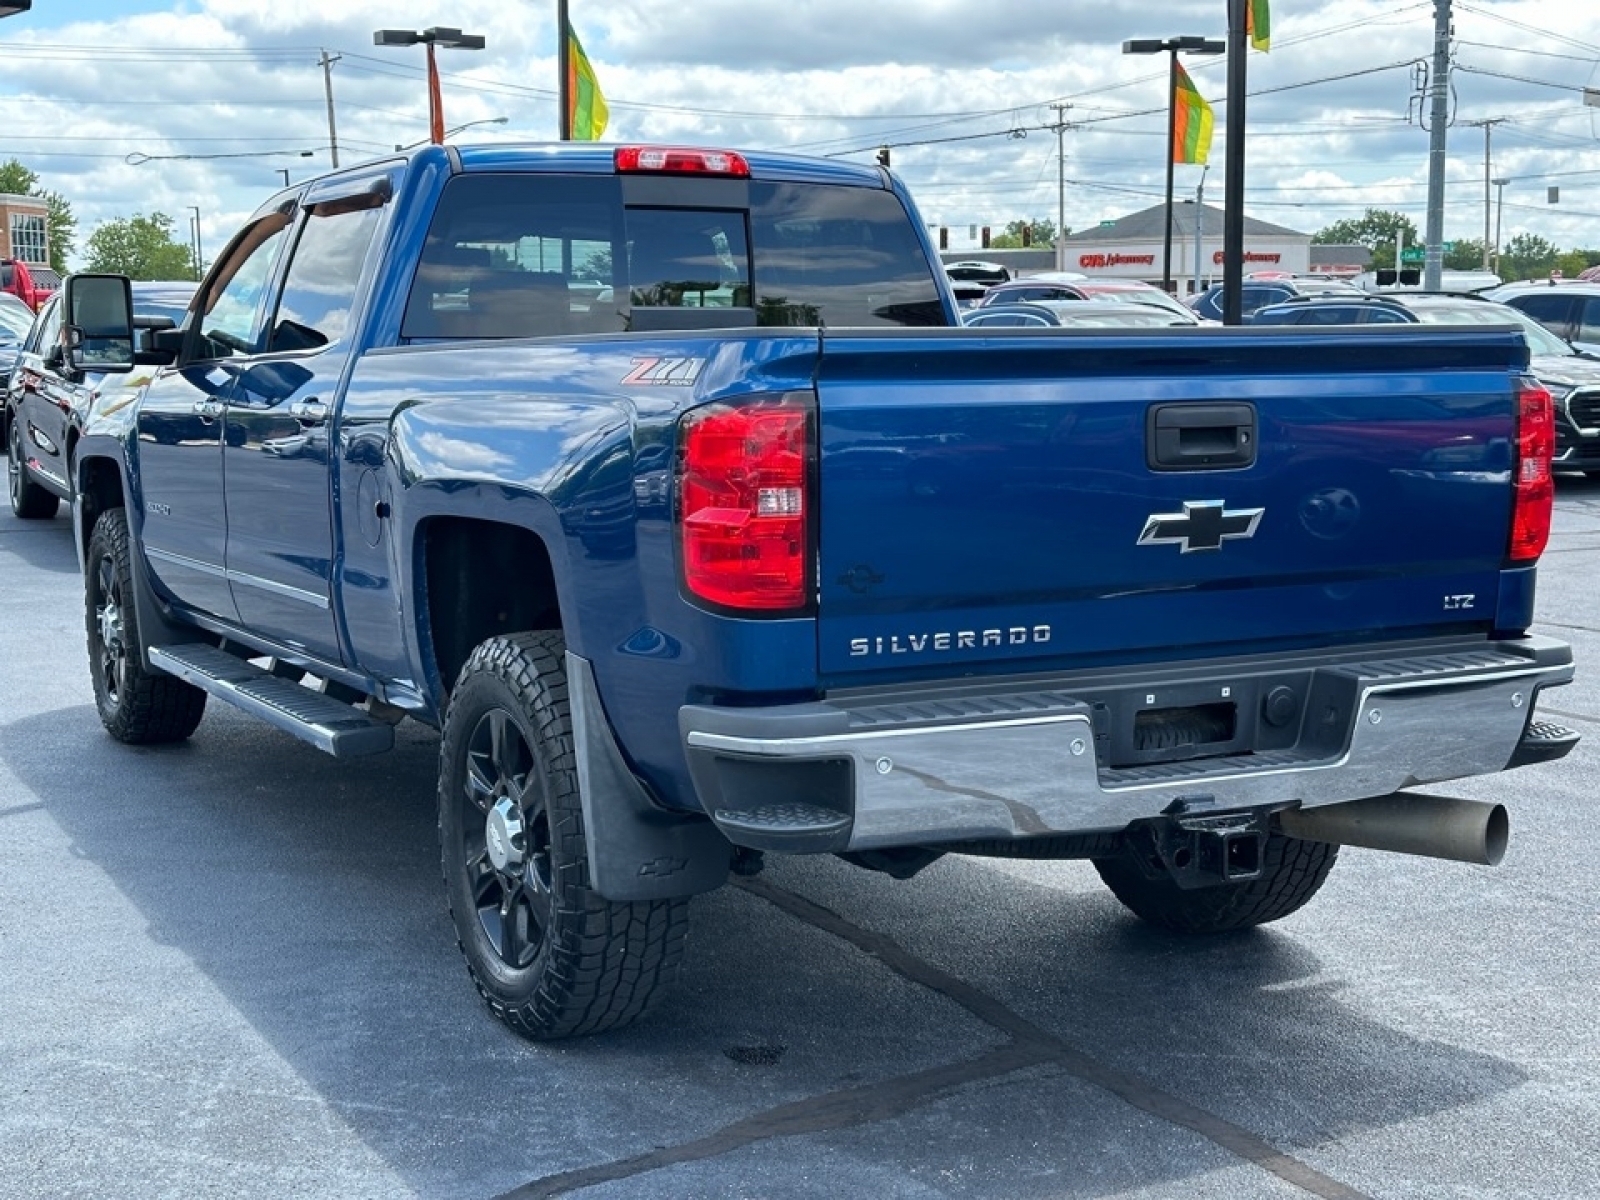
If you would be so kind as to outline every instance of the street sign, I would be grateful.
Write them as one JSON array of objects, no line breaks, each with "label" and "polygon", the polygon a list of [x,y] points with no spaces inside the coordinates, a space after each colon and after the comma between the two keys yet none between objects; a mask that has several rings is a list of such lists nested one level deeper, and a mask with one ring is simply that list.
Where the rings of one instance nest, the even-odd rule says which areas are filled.
[{"label": "street sign", "polygon": [[1425,261],[1426,253],[1424,247],[1417,246],[1415,247],[1403,247],[1400,253],[1400,263],[1421,263]]}]

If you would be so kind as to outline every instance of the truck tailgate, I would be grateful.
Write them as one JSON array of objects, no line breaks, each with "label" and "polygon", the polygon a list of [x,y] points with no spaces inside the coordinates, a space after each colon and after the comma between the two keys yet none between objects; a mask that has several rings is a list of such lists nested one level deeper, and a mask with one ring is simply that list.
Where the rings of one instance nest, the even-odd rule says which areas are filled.
[{"label": "truck tailgate", "polygon": [[1512,496],[1513,378],[1527,363],[1519,334],[1410,328],[1328,333],[1240,328],[1153,333],[945,330],[878,336],[864,332],[828,333],[817,377],[820,421],[819,670],[832,686],[931,674],[1012,672],[1430,635],[1491,628],[1506,553]]}]

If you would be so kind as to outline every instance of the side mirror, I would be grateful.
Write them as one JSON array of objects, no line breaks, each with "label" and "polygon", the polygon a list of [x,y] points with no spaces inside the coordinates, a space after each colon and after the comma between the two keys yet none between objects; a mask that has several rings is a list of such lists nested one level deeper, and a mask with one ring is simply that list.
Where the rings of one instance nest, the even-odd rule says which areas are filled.
[{"label": "side mirror", "polygon": [[63,339],[68,365],[80,372],[127,372],[134,367],[135,351],[130,282],[127,277],[116,275],[80,274],[67,277],[63,285],[64,324]]}]

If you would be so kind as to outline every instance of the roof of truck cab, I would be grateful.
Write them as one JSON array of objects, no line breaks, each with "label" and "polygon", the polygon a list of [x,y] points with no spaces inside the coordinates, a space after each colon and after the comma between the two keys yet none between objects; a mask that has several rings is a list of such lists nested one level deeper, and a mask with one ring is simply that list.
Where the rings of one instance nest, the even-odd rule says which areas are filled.
[{"label": "roof of truck cab", "polygon": [[[611,174],[615,171],[615,155],[619,144],[560,142],[529,143],[450,144],[464,172],[528,170]],[[662,143],[629,143],[667,149],[702,149],[732,152],[741,156],[749,165],[753,177],[762,179],[834,183],[883,188],[886,184],[883,170],[876,166],[794,154],[748,150],[733,146],[691,146]],[[441,151],[429,145],[413,153],[412,158]]]}]

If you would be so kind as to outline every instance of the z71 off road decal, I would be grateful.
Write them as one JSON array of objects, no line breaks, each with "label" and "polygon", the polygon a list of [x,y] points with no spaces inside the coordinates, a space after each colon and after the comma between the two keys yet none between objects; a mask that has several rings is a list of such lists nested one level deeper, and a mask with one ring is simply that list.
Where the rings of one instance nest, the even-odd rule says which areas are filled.
[{"label": "z71 off road decal", "polygon": [[651,386],[690,386],[694,384],[703,369],[706,359],[700,358],[637,357],[631,360],[635,368],[619,381],[624,385]]}]

